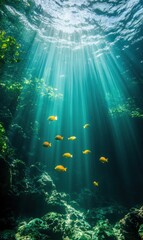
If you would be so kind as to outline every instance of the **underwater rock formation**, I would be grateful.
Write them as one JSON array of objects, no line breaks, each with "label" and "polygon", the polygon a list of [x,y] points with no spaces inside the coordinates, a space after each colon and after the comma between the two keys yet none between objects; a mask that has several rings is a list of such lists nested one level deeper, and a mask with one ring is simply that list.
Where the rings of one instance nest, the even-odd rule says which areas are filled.
[{"label": "underwater rock formation", "polygon": [[141,224],[139,228],[138,233],[141,239],[142,240],[143,240],[143,224]]},{"label": "underwater rock formation", "polygon": [[[0,239],[5,240],[28,240],[26,239],[35,240],[99,240],[136,240],[143,239],[143,207],[134,209],[131,209],[128,214],[126,209],[115,205],[109,207],[92,209],[93,210],[81,210],[79,206],[76,202],[71,200],[69,194],[58,192],[52,179],[47,172],[42,170],[38,164],[33,164],[27,167],[24,162],[18,159],[14,159],[11,164],[6,164],[5,166],[7,170],[7,194],[3,198],[3,203],[1,197],[0,234]],[[10,175],[12,178],[12,185],[10,185]],[[5,163],[4,159],[0,160]],[[12,175],[9,174],[12,170]],[[126,212],[127,214],[123,217]]]},{"label": "underwater rock formation", "polygon": [[94,227],[97,222],[101,220],[104,221],[106,221],[107,218],[111,224],[114,224],[120,219],[127,213],[127,209],[122,206],[115,204],[114,205],[105,207],[101,207],[90,209],[87,210],[85,214],[86,220],[86,221],[90,223],[90,225]]},{"label": "underwater rock formation", "polygon": [[[143,207],[134,210],[130,212],[123,218],[117,223],[115,225],[111,224],[108,219],[99,219],[96,223],[94,227],[93,227],[86,221],[85,217],[85,213],[75,209],[63,199],[61,199],[65,208],[65,212],[61,213],[54,211],[49,212],[41,218],[37,219],[33,219],[26,223],[25,222],[20,225],[17,230],[16,237],[17,240],[22,240],[22,237],[32,237],[33,240],[41,239],[72,240],[115,240],[127,240],[131,239],[136,240],[142,239],[143,233],[142,229],[143,229],[142,225]],[[61,196],[59,192],[58,197]]]},{"label": "underwater rock formation", "polygon": [[142,207],[138,209],[136,208],[130,211],[124,218],[119,221],[120,227],[120,229],[121,235],[124,237],[121,239],[126,240],[140,240],[142,235],[142,227],[141,227],[143,223],[143,207]]}]

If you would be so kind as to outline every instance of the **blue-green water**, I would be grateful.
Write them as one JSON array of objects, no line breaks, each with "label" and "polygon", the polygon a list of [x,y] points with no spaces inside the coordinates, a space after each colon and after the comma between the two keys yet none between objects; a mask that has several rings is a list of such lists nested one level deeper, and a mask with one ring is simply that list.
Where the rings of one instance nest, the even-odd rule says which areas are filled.
[{"label": "blue-green water", "polygon": [[[120,204],[127,205],[141,204],[143,200],[143,165],[142,161],[143,151],[142,145],[143,123],[143,56],[142,51],[143,43],[142,36],[143,10],[142,1],[83,1],[36,1],[25,1],[21,3],[5,1],[1,3],[0,8],[1,21],[0,26],[7,34],[13,36],[21,46],[20,63],[6,63],[1,65],[1,107],[1,123],[5,127],[10,147],[14,148],[15,154],[10,161],[15,157],[24,161],[28,168],[32,165],[39,165],[50,174],[58,190],[69,194],[76,199],[80,196],[84,198],[84,191],[89,193],[83,201],[86,208],[95,207],[99,205],[103,206],[106,202],[114,201]],[[67,168],[67,172],[57,172],[54,168],[58,165],[62,165]],[[44,148],[42,145],[45,140],[53,144],[48,148]],[[62,155],[66,152],[72,153],[73,157],[65,159]],[[103,163],[98,159],[102,156],[108,158],[108,163]],[[48,117],[52,115],[57,116],[57,121],[48,121]],[[55,135],[61,135],[65,138],[61,141],[55,140]],[[91,151],[87,156],[81,152],[87,149]],[[67,140],[71,136],[77,136],[74,141]],[[99,187],[94,186],[92,181],[98,181]],[[89,128],[83,128],[84,124],[89,124]],[[19,83],[20,85],[13,85]]]}]

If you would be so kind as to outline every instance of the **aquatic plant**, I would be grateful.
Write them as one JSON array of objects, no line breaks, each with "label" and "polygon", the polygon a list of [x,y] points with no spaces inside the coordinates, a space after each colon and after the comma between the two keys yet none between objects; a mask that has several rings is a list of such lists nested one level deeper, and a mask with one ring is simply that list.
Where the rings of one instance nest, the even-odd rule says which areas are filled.
[{"label": "aquatic plant", "polygon": [[7,143],[8,145],[8,140],[5,134],[5,130],[2,124],[0,122],[0,151],[2,155],[6,155],[5,154],[8,148],[8,146]]},{"label": "aquatic plant", "polygon": [[11,63],[18,62],[20,61],[19,54],[20,56],[20,52],[19,50],[21,46],[22,45],[18,44],[15,38],[11,36],[7,36],[5,31],[0,31],[0,63]]},{"label": "aquatic plant", "polygon": [[21,83],[19,82],[13,82],[12,84],[12,81],[8,80],[4,81],[1,81],[0,84],[0,88],[1,88],[6,91],[8,92],[8,94],[14,93],[12,94],[16,95],[14,94],[18,95],[19,95],[19,94],[23,87]]},{"label": "aquatic plant", "polygon": [[29,88],[33,88],[34,86],[35,92],[36,92],[40,94],[41,96],[45,97],[47,96],[50,100],[61,99],[63,98],[63,94],[58,92],[58,89],[54,87],[48,85],[48,83],[43,79],[44,78],[40,79],[36,77],[34,78],[26,79],[25,77],[24,82],[24,84],[26,89],[28,90]]},{"label": "aquatic plant", "polygon": [[109,108],[109,113],[112,117],[121,116],[124,114],[125,114],[130,117],[133,118],[143,118],[143,110],[139,107],[137,107],[137,105],[135,101],[135,99],[131,98],[127,98],[127,99],[119,101],[119,99],[112,101],[111,107],[110,105]]},{"label": "aquatic plant", "polygon": [[11,158],[14,154],[14,149],[9,146],[9,140],[7,136],[6,137],[6,132],[4,127],[2,123],[0,123],[0,153],[5,159],[6,157]]}]

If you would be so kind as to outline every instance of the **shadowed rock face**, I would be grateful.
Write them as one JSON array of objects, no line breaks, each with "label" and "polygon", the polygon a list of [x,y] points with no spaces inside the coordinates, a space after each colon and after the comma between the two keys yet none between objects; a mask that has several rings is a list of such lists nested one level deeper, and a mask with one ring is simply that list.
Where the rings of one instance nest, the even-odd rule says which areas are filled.
[{"label": "shadowed rock face", "polygon": [[12,182],[11,175],[11,171],[9,163],[1,157],[0,158],[0,191],[1,195],[3,195],[7,194],[10,189]]},{"label": "shadowed rock face", "polygon": [[142,227],[141,227],[143,223],[143,207],[142,207],[138,209],[134,209],[129,212],[123,219],[121,219],[119,223],[120,223],[121,232],[124,237],[125,240],[131,240],[129,239],[136,240],[140,240],[142,236]]},{"label": "shadowed rock face", "polygon": [[139,235],[141,239],[142,240],[143,238],[143,224],[141,224],[138,231]]}]

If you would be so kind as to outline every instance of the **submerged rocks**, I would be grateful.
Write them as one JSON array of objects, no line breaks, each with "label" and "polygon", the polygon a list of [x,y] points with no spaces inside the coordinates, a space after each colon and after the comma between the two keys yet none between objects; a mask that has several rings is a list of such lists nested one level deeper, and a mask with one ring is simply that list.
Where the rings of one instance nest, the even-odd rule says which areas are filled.
[{"label": "submerged rocks", "polygon": [[104,220],[99,220],[96,225],[93,229],[94,233],[93,235],[93,239],[98,240],[98,239],[101,240],[107,239],[108,240],[115,240],[117,239],[114,232],[113,227],[108,220],[108,219]]},{"label": "submerged rocks", "polygon": [[139,228],[138,233],[141,239],[142,240],[143,240],[143,224],[141,224]]},{"label": "submerged rocks", "polygon": [[45,173],[42,173],[40,177],[37,181],[37,182],[42,189],[48,192],[49,192],[55,189],[56,188],[55,184],[54,184],[52,179],[47,172],[43,172]]},{"label": "submerged rocks", "polygon": [[[1,210],[0,215],[0,240],[40,240],[38,239],[46,240],[139,240],[143,239],[143,207],[129,210],[131,211],[127,214],[126,209],[125,209],[117,205],[105,207],[104,208],[98,207],[95,209],[85,210],[81,210],[81,206],[75,201],[71,201],[69,194],[58,192],[54,183],[50,175],[37,164],[33,164],[28,167],[22,160],[16,159],[10,164],[1,157],[1,165],[4,170],[4,174],[2,170],[1,171],[0,179],[1,179],[0,187],[3,194],[0,201]],[[121,218],[120,222],[116,222]],[[5,230],[9,228],[9,232]]]},{"label": "submerged rocks", "polygon": [[77,226],[77,221],[70,220],[70,217],[66,214],[62,214],[54,212],[49,212],[40,219],[41,218],[36,218],[31,220],[27,223],[28,222],[24,222],[20,224],[17,230],[16,236],[16,240],[30,239],[34,240],[41,239],[63,240],[61,239],[82,240],[90,240],[91,238],[92,233],[85,228],[84,230]]},{"label": "submerged rocks", "polygon": [[127,213],[127,209],[126,209],[122,206],[116,204],[112,206],[102,207],[102,208],[100,207],[92,209],[88,209],[86,212],[85,216],[87,221],[92,225],[90,226],[95,226],[96,223],[100,220],[104,220],[108,219],[110,222],[110,223],[114,224],[120,219]]},{"label": "submerged rocks", "polygon": [[143,223],[143,207],[142,207],[138,209],[136,208],[131,210],[124,218],[120,220],[119,225],[120,223],[120,232],[123,237],[123,240],[138,240],[142,239],[140,237],[142,230],[141,226]]},{"label": "submerged rocks", "polygon": [[[47,234],[47,230],[46,232],[47,227],[46,223],[40,219],[38,218],[34,218],[36,219],[33,219],[27,223],[26,221],[22,222],[19,226],[15,235],[15,239],[18,240],[36,240],[40,239],[44,240],[48,240],[50,239],[48,235]],[[46,231],[44,234],[44,230]]]},{"label": "submerged rocks", "polygon": [[15,184],[20,181],[24,179],[25,175],[26,167],[25,161],[24,163],[23,161],[18,159],[14,159],[11,165],[12,172],[13,178],[13,184]]}]

